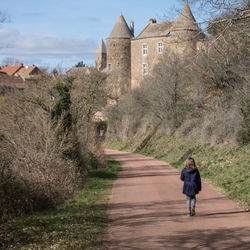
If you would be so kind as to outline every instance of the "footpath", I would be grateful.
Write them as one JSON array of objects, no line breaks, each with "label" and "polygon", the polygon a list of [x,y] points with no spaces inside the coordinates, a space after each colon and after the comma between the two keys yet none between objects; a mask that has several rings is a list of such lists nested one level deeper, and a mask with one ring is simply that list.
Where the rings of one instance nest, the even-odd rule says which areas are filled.
[{"label": "footpath", "polygon": [[196,216],[188,217],[187,213],[185,195],[182,194],[182,187],[183,183],[179,180],[180,173],[175,169],[165,163],[146,156],[130,153],[111,150],[105,150],[107,155],[120,162],[123,168],[113,186],[112,195],[108,211],[110,223],[109,223],[107,243],[108,249],[130,249],[134,250],[141,249],[145,250],[174,249],[228,249],[250,249],[250,213],[242,208],[202,180],[202,190],[197,196]]}]

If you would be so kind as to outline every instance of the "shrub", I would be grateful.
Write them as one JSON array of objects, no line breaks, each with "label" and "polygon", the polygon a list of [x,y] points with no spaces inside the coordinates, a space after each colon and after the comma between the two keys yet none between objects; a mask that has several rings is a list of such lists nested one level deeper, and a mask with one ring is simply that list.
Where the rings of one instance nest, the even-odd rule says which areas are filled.
[{"label": "shrub", "polygon": [[[1,208],[0,220],[4,221],[16,216],[38,210],[54,207],[75,194],[83,186],[89,168],[98,168],[105,162],[100,142],[98,138],[94,124],[94,113],[101,107],[98,103],[99,98],[98,94],[87,103],[83,101],[82,95],[77,99],[74,91],[72,98],[72,88],[77,86],[76,78],[59,76],[55,79],[47,75],[32,84],[30,82],[23,91],[13,90],[1,98],[0,113],[0,201]],[[85,86],[90,92],[95,83],[97,73],[94,71],[93,75],[83,76],[90,81]],[[104,91],[99,90],[99,94],[104,98]],[[99,79],[103,79],[99,73]],[[74,90],[79,93],[80,89]],[[89,95],[88,91],[83,93]]]}]

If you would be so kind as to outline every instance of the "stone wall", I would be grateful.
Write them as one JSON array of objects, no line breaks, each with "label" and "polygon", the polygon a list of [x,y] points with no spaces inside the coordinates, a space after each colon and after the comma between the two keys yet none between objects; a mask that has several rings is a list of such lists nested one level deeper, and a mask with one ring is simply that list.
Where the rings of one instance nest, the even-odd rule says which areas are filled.
[{"label": "stone wall", "polygon": [[114,94],[119,97],[121,95],[125,93],[130,89],[131,69],[131,42],[130,38],[108,38],[107,41],[107,72],[109,75],[108,80],[113,86],[115,90]]},{"label": "stone wall", "polygon": [[[196,51],[196,41],[184,41],[180,39],[179,40],[174,37],[170,36],[168,37],[157,37],[140,39],[136,40],[136,39],[131,41],[131,89],[133,89],[140,86],[140,83],[143,79],[147,75],[152,73],[154,66],[164,57],[169,57],[174,54],[180,57],[190,55]],[[143,44],[147,44],[147,51],[148,51],[147,55],[143,55],[142,48]],[[158,43],[163,43],[163,49],[162,53],[158,53]],[[143,73],[143,64],[147,64],[148,73],[146,74]]]},{"label": "stone wall", "polygon": [[105,68],[106,66],[106,62],[107,58],[106,53],[96,53],[96,58],[95,62],[96,60],[96,65],[97,69],[101,70]]}]

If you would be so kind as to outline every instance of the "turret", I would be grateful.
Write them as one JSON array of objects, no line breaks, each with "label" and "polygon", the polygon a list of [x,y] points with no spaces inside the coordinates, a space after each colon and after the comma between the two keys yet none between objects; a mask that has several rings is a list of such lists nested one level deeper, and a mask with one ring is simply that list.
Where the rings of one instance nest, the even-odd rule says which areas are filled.
[{"label": "turret", "polygon": [[101,40],[99,44],[98,48],[96,52],[96,65],[97,69],[101,70],[105,68],[106,66],[107,54],[106,50],[106,46],[103,40]]},{"label": "turret", "polygon": [[176,52],[180,55],[185,56],[190,55],[194,55],[196,52],[198,48],[200,43],[204,40],[205,36],[202,31],[197,24],[188,4],[186,4],[180,15],[173,23],[173,25],[170,31],[171,36],[173,40],[173,42],[178,43],[178,46]]},{"label": "turret", "polygon": [[124,19],[123,15],[120,15],[110,35],[107,39],[107,71],[109,74],[109,81],[113,86],[115,96],[118,97],[125,93],[130,89],[131,73],[131,38],[133,38],[133,35],[127,24],[125,19]]},{"label": "turret", "polygon": [[177,34],[178,38],[185,41],[194,39],[198,40],[205,37],[201,30],[197,24],[195,19],[192,13],[188,4],[186,4],[179,17],[175,21],[171,31],[173,35],[173,31],[174,32]]}]

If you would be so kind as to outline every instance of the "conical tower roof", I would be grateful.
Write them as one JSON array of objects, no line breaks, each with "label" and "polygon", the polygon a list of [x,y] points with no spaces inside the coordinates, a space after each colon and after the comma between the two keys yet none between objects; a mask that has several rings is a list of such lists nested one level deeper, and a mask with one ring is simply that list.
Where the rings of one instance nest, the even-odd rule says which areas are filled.
[{"label": "conical tower roof", "polygon": [[121,14],[116,23],[109,37],[110,38],[129,38],[133,37],[133,36],[129,28],[125,19],[122,14]]},{"label": "conical tower roof", "polygon": [[106,46],[103,40],[101,40],[98,46],[96,53],[106,53]]},{"label": "conical tower roof", "polygon": [[193,30],[197,31],[200,30],[192,13],[188,4],[187,3],[182,11],[182,12],[178,18],[175,22],[173,28],[175,30]]}]

